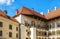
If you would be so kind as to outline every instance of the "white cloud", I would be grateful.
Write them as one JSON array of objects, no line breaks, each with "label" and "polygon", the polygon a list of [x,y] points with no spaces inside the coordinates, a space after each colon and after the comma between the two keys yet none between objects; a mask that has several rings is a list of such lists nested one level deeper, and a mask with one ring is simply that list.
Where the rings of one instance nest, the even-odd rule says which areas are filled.
[{"label": "white cloud", "polygon": [[0,4],[4,4],[9,5],[16,0],[0,0]]},{"label": "white cloud", "polygon": [[13,3],[15,0],[12,0]]},{"label": "white cloud", "polygon": [[11,0],[7,0],[6,3],[8,5],[12,4],[11,3]]},{"label": "white cloud", "polygon": [[4,4],[6,1],[7,0],[0,0],[0,4]]}]

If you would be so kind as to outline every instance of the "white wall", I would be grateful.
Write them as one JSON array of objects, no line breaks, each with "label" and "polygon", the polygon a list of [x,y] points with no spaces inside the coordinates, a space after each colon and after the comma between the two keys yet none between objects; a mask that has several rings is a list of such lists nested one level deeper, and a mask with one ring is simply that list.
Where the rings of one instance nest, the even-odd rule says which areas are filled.
[{"label": "white wall", "polygon": [[[24,15],[19,15],[19,16],[14,19],[17,19],[17,21],[22,25],[20,26],[21,30],[21,39],[26,39],[27,36],[26,31],[26,25],[25,27],[24,22],[25,21],[27,21],[30,25],[31,21],[36,21],[34,22],[38,25],[39,23],[42,27],[44,24],[45,23],[40,20],[35,19]],[[30,29],[31,33],[31,37],[30,35],[31,39],[36,39],[36,28],[32,27]],[[22,24],[20,23],[23,23],[23,24]]]},{"label": "white wall", "polygon": [[32,27],[30,28],[31,34],[31,36],[30,34],[31,39],[36,39],[36,28]]},{"label": "white wall", "polygon": [[26,29],[24,25],[21,23],[24,23],[24,20],[22,15],[20,15],[14,19],[18,19],[17,20],[21,25],[20,24],[21,32],[21,39],[26,39]]}]

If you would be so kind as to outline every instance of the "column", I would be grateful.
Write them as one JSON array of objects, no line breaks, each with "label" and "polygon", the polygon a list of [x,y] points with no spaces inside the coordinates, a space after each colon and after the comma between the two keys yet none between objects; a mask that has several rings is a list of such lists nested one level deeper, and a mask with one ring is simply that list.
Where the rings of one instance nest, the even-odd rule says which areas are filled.
[{"label": "column", "polygon": [[55,23],[55,39],[58,37],[56,37],[57,33],[56,31],[57,27],[56,22]]},{"label": "column", "polygon": [[32,38],[30,39],[36,39],[36,28],[35,27],[31,27],[30,29],[31,33],[30,37]]},{"label": "column", "polygon": [[20,26],[21,30],[21,39],[26,39],[26,29],[24,25],[22,25]]}]

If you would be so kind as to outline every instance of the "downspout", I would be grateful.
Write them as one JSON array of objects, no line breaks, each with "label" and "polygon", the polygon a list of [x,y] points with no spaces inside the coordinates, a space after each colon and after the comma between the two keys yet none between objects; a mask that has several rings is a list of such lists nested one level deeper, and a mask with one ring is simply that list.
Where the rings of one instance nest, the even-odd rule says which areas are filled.
[{"label": "downspout", "polygon": [[21,30],[20,25],[22,24],[19,24],[19,39],[21,39]]}]

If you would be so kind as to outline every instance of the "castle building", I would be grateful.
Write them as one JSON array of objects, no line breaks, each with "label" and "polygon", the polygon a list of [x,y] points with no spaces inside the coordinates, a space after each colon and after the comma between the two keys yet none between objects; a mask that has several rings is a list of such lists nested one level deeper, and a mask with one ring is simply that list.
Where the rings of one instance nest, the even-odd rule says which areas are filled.
[{"label": "castle building", "polygon": [[38,13],[33,10],[35,9],[29,9],[23,6],[20,10],[17,10],[15,16],[12,18],[15,18],[21,25],[20,24],[21,32],[21,39],[60,39],[60,8],[55,8],[55,10],[51,11],[49,9],[45,16],[42,11],[41,14]]},{"label": "castle building", "polygon": [[0,10],[0,39],[60,39],[60,8],[56,8],[55,6],[55,10],[50,11],[49,9],[48,11],[44,16],[43,12],[37,13],[39,12],[34,11],[34,8],[30,9],[23,6],[19,11],[18,9],[13,17],[8,16],[6,11],[4,12]]},{"label": "castle building", "polygon": [[0,10],[0,39],[19,39],[19,31],[20,33],[19,28],[19,24],[17,20],[7,15],[6,12],[4,12]]}]

